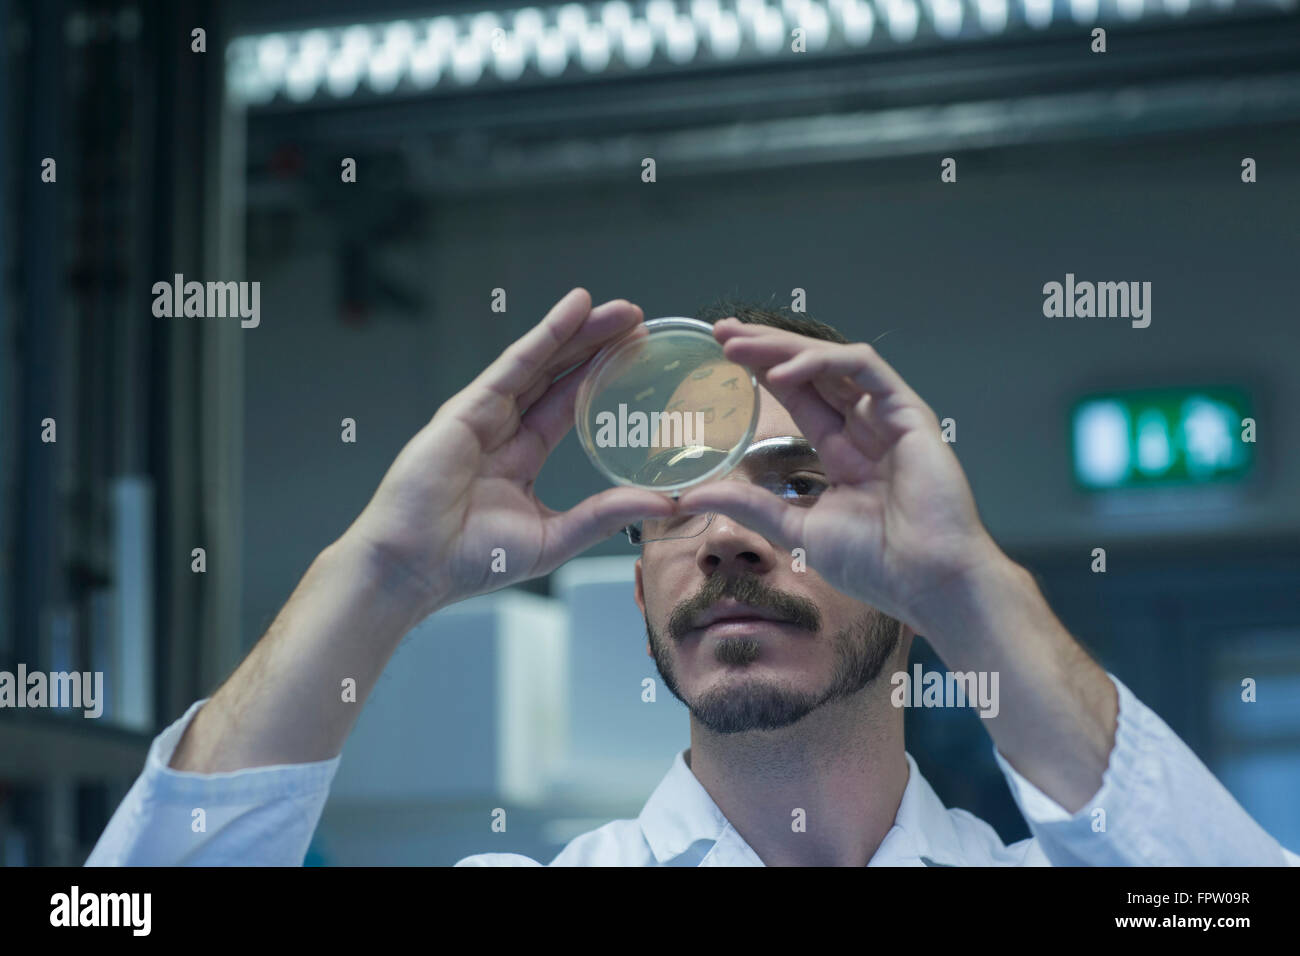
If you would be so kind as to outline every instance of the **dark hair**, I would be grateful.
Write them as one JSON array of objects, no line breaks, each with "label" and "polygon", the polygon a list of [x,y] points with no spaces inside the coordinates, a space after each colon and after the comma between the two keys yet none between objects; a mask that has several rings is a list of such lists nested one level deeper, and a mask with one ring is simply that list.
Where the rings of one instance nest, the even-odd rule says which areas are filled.
[{"label": "dark hair", "polygon": [[805,314],[792,312],[788,307],[779,305],[764,306],[753,303],[722,298],[717,300],[698,310],[694,318],[713,324],[724,318],[734,317],[743,322],[768,326],[814,338],[847,345],[848,339],[836,329]]}]

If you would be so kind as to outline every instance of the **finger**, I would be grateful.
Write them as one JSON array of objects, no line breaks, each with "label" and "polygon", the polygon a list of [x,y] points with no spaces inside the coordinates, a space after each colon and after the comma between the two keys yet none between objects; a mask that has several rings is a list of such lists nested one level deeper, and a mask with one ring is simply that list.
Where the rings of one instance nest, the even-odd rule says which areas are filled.
[{"label": "finger", "polygon": [[758,323],[746,323],[733,316],[716,321],[713,326],[715,339],[723,343],[733,337],[738,336],[752,335],[764,329],[773,328],[769,326],[764,326]]},{"label": "finger", "polygon": [[521,430],[535,437],[535,442],[530,444],[528,461],[525,466],[533,474],[539,471],[544,461],[574,425],[577,394],[587,376],[594,361],[593,356],[548,386],[544,394],[534,403],[521,420]]},{"label": "finger", "polygon": [[[854,407],[860,423],[875,430],[885,442],[892,442],[912,428],[929,426],[937,429],[938,419],[932,408],[894,372],[886,366],[887,374],[897,382],[885,390],[873,392],[864,386],[863,398],[870,398],[870,402],[857,401]],[[805,353],[769,370],[766,376],[774,383],[773,387],[804,381],[818,382],[843,375],[856,387],[865,385],[866,376],[875,375],[875,364],[879,357],[868,344],[856,344],[846,353],[841,345],[839,353],[829,350],[815,354]]]},{"label": "finger", "polygon": [[921,403],[919,397],[873,347],[865,343],[829,343],[785,330],[736,322],[723,328],[718,337],[724,340],[724,351],[728,358],[753,368],[780,369],[774,380],[780,382],[786,375],[799,376],[791,380],[806,380],[816,374],[828,374],[833,371],[847,376],[860,388],[879,397],[887,395]]},{"label": "finger", "polygon": [[518,481],[534,481],[550,454],[574,425],[577,395],[595,360],[592,356],[547,386],[546,391],[520,419],[504,453],[498,455],[492,466],[492,474]]},{"label": "finger", "polygon": [[[785,405],[815,447],[833,480],[847,482],[866,480],[874,473],[869,462],[878,462],[890,448],[889,437],[874,430],[869,412],[875,409],[875,400],[847,375],[807,376],[805,381],[793,387],[780,376],[771,376],[774,370],[811,351],[844,349],[844,343],[829,343],[766,326],[742,322],[733,318],[715,323],[715,337],[722,341],[728,357],[754,368],[762,384]],[[838,421],[826,413],[827,408],[838,415]]]},{"label": "finger", "polygon": [[566,511],[553,514],[546,519],[542,563],[549,570],[616,533],[629,524],[651,517],[667,517],[676,510],[675,502],[661,494],[627,487],[616,487],[593,495]]},{"label": "finger", "polygon": [[547,389],[559,375],[585,361],[600,350],[643,324],[643,310],[626,300],[619,299],[607,302],[595,308],[574,336],[524,389],[520,390],[518,403],[521,413],[527,410]]},{"label": "finger", "polygon": [[[597,357],[595,353],[587,356],[583,362],[554,381],[541,383],[531,391],[541,392],[522,415],[516,435],[521,438],[508,457],[500,462],[500,475],[520,480],[534,480],[550,454],[574,425],[577,396]],[[642,325],[633,329],[631,335],[646,334]],[[528,395],[520,399],[519,407],[523,408]]]},{"label": "finger", "polygon": [[858,401],[866,394],[846,377],[842,376],[815,377],[810,383],[822,398],[839,413],[847,418]]},{"label": "finger", "polygon": [[879,462],[893,445],[888,435],[884,434],[873,425],[873,410],[872,405],[876,400],[870,395],[863,393],[845,416],[846,432],[857,446],[873,461]]},{"label": "finger", "polygon": [[781,339],[793,339],[817,345],[827,345],[829,340],[795,332],[775,326],[754,322],[745,323],[733,316],[714,323],[714,334],[716,339],[724,343],[732,339],[776,338]]},{"label": "finger", "polygon": [[878,458],[883,452],[880,440],[859,445],[846,429],[847,418],[827,403],[810,383],[790,388],[782,388],[767,381],[766,375],[759,373],[759,382],[770,391],[790,414],[806,439],[815,447],[828,478],[834,483],[856,484],[867,479],[873,472],[871,457]]},{"label": "finger", "polygon": [[[579,331],[592,312],[590,295],[585,289],[575,288],[563,297],[534,328],[512,344],[474,380],[475,386],[513,397],[525,391],[557,361],[565,348]],[[621,321],[630,325],[634,323],[627,307],[619,306],[610,310],[621,316]],[[618,334],[619,328],[610,328],[609,337]]]},{"label": "finger", "polygon": [[555,379],[563,373],[582,363],[610,344],[636,331],[643,323],[643,314],[640,308],[625,300],[619,299],[605,303],[595,308],[579,330],[528,384],[526,388],[520,390],[518,405],[521,413],[527,410],[550,386]]},{"label": "finger", "polygon": [[807,510],[792,506],[776,495],[748,482],[723,480],[702,485],[683,494],[677,503],[680,511],[697,513],[714,512],[727,515],[781,548],[788,549],[800,543]]},{"label": "finger", "polygon": [[805,384],[787,387],[770,382],[765,375],[758,375],[759,383],[767,388],[792,417],[810,443],[820,449],[828,436],[842,430],[844,425],[844,416],[829,404],[811,385]]},{"label": "finger", "polygon": [[830,346],[805,349],[769,371],[769,375],[774,381],[792,384],[804,382],[814,377],[831,375],[847,377],[865,391],[878,397],[892,396],[907,399],[919,399],[897,372],[890,367],[873,347],[863,342],[850,345],[835,344]]},{"label": "finger", "polygon": [[787,333],[778,336],[779,330],[768,329],[766,333],[741,334],[726,339],[723,344],[724,355],[731,361],[748,366],[754,369],[767,368],[783,363],[808,348],[825,343]]}]

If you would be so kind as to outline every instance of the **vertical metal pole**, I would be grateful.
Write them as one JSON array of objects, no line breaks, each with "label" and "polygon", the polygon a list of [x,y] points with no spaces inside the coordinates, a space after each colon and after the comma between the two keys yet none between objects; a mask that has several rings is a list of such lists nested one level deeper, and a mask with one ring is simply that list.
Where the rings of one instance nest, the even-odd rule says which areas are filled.
[{"label": "vertical metal pole", "polygon": [[35,667],[44,608],[65,600],[66,583],[60,566],[58,500],[60,450],[73,434],[70,420],[59,421],[58,444],[42,443],[40,422],[47,417],[58,420],[62,412],[57,371],[60,357],[62,315],[60,297],[62,270],[60,183],[41,182],[41,162],[46,156],[66,165],[76,160],[64,153],[60,119],[63,105],[63,0],[45,0],[31,5],[31,39],[27,59],[28,74],[24,113],[24,139],[17,179],[20,184],[21,224],[24,290],[19,353],[23,373],[17,425],[20,449],[15,584],[17,657]]},{"label": "vertical metal pole", "polygon": [[[203,496],[208,529],[219,551],[211,593],[221,596],[207,614],[203,647],[209,651],[201,665],[210,682],[219,682],[237,666],[244,652],[241,624],[244,537],[242,518],[244,422],[244,350],[248,337],[260,334],[257,328],[244,329],[239,322],[218,321],[205,325],[203,415],[205,477],[212,479]],[[225,62],[226,25],[218,20],[220,6],[203,2],[210,20],[209,37],[213,57],[203,78],[209,122],[206,131],[207,143],[216,147],[205,169],[203,262],[217,280],[257,281],[260,277],[247,275],[244,254],[244,182],[246,162],[245,123],[243,111],[230,106],[225,95]]]},{"label": "vertical metal pole", "polygon": [[[7,282],[10,272],[7,240],[10,214],[7,184],[11,182],[8,162],[11,146],[8,90],[11,80],[10,52],[12,40],[10,31],[13,14],[11,0],[0,0],[0,185],[0,210],[0,397],[9,395],[7,377],[11,362],[10,349],[13,343],[7,307],[11,297]],[[16,490],[13,482],[17,471],[8,460],[19,448],[10,437],[0,444],[0,460],[5,464],[0,470],[0,669],[14,663],[14,620],[9,588],[10,578],[18,553],[10,549],[9,520]],[[0,404],[0,435],[13,436],[17,425],[12,408]],[[0,845],[0,859],[5,850]]]}]

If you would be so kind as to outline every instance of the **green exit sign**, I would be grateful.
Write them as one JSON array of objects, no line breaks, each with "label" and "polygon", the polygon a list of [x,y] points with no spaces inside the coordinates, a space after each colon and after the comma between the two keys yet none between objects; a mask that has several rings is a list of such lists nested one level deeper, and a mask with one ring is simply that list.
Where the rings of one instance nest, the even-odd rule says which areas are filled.
[{"label": "green exit sign", "polygon": [[1092,396],[1076,402],[1071,413],[1073,468],[1077,482],[1088,489],[1119,489],[1214,483],[1239,479],[1250,473],[1254,463],[1254,423],[1248,394],[1242,389],[1225,387],[1133,391]]}]

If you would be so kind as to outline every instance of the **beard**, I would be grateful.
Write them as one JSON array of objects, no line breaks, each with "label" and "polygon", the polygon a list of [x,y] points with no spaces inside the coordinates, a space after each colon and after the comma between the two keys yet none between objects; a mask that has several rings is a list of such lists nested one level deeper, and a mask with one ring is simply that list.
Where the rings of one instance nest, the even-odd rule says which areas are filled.
[{"label": "beard", "polygon": [[[767,587],[755,574],[738,577],[712,576],[697,595],[674,609],[666,626],[667,637],[658,633],[647,621],[647,635],[654,660],[665,685],[689,710],[693,718],[715,733],[730,734],[756,730],[776,730],[793,724],[821,706],[860,691],[877,678],[899,645],[901,623],[874,610],[867,613],[831,638],[834,657],[832,676],[820,691],[799,690],[780,682],[750,678],[710,689],[692,701],[683,696],[673,668],[673,644],[679,644],[695,618],[723,597],[729,597],[754,607],[774,611],[794,625],[818,634],[821,629],[821,615],[812,601]],[[744,665],[756,661],[762,644],[755,638],[731,638],[715,644],[715,660],[726,665]]]}]

